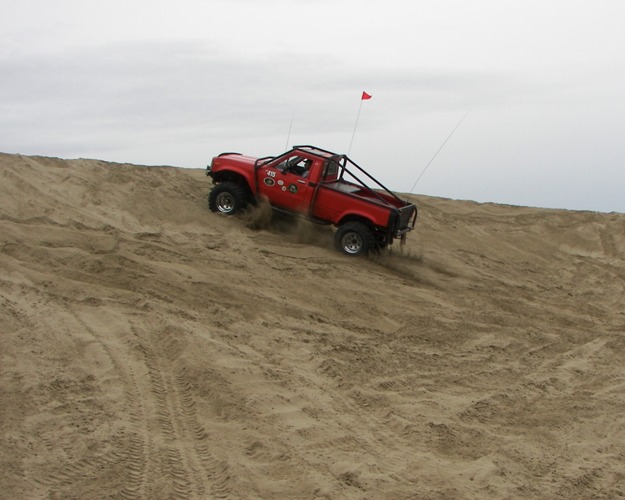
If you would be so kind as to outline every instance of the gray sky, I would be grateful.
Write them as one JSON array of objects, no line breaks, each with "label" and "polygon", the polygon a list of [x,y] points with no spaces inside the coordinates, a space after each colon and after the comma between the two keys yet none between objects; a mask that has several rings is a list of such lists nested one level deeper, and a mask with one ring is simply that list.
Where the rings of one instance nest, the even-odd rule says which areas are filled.
[{"label": "gray sky", "polygon": [[[278,154],[294,144],[312,144],[338,152],[347,152],[362,104],[350,156],[393,190],[407,192],[465,113],[469,114],[425,172],[413,192],[444,197],[531,206],[625,212],[625,2],[621,0],[177,0],[97,0],[0,0],[0,151],[71,158],[82,157],[143,164],[203,167],[219,152],[234,151],[261,156]],[[372,100],[360,101],[362,90],[372,95]]]}]

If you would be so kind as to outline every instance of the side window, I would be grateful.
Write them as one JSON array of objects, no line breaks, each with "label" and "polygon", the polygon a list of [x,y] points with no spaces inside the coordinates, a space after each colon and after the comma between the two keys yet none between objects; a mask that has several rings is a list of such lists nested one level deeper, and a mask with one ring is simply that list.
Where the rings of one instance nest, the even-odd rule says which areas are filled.
[{"label": "side window", "polygon": [[278,168],[282,169],[284,173],[289,173],[303,177],[307,177],[313,162],[309,159],[298,156],[293,156],[284,161],[279,164]]}]

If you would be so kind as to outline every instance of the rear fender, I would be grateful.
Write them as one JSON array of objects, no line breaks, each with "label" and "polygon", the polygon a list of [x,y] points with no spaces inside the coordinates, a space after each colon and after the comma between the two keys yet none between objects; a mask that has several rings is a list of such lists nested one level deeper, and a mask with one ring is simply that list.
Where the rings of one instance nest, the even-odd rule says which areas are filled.
[{"label": "rear fender", "polygon": [[359,221],[365,223],[377,232],[381,231],[385,231],[385,228],[388,224],[388,218],[385,220],[376,220],[372,219],[370,212],[364,211],[356,211],[350,210],[350,212],[342,214],[339,219],[338,225],[351,221]]},{"label": "rear fender", "polygon": [[379,226],[373,223],[373,222],[370,218],[363,214],[357,213],[350,213],[342,216],[339,221],[336,225],[339,226],[344,224],[348,222],[361,222],[365,224],[375,231],[379,230]]}]

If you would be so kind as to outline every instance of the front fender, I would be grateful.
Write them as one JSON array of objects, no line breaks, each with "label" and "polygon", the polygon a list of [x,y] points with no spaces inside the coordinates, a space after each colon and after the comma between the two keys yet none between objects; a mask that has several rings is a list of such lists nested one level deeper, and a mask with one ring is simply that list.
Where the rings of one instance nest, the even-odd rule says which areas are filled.
[{"label": "front fender", "polygon": [[254,193],[255,179],[254,158],[234,153],[225,153],[213,158],[211,165],[207,169],[207,175],[210,175],[215,183],[227,181],[236,182],[244,182]]}]

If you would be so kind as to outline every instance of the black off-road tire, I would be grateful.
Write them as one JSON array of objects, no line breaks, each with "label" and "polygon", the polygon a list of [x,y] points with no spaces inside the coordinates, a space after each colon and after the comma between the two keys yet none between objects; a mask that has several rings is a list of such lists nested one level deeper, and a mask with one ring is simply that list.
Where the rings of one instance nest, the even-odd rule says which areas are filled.
[{"label": "black off-road tire", "polygon": [[339,251],[349,256],[364,256],[376,248],[375,237],[371,228],[366,223],[354,221],[342,224],[338,229],[335,235],[335,248]]},{"label": "black off-road tire", "polygon": [[247,204],[247,198],[245,189],[241,186],[232,182],[223,182],[214,186],[208,197],[208,205],[210,210],[214,212],[219,212],[228,215],[232,215],[241,211]]}]

